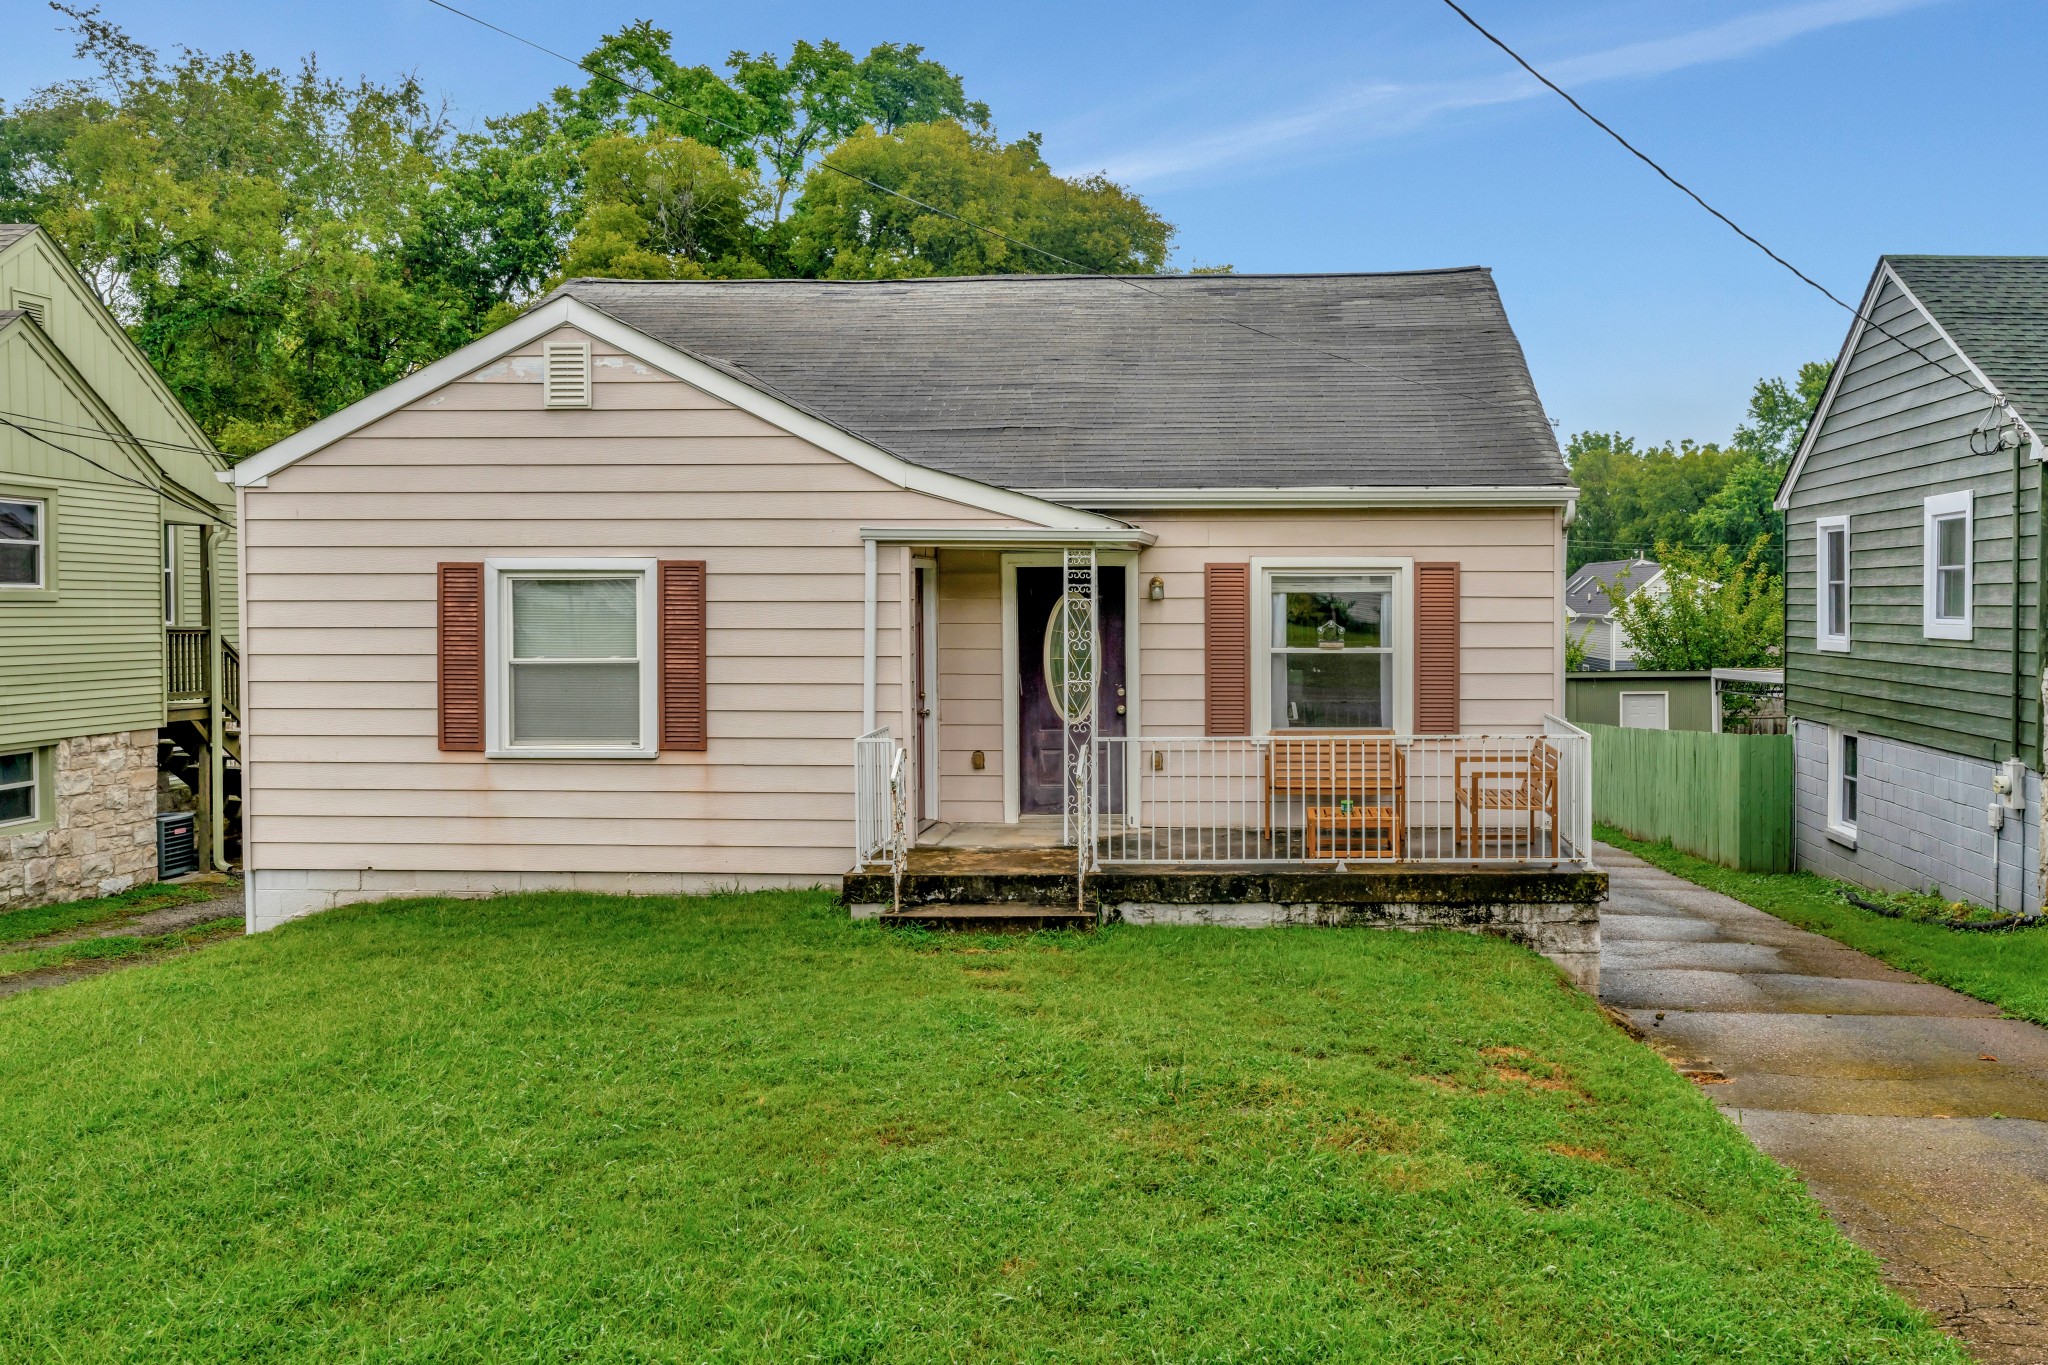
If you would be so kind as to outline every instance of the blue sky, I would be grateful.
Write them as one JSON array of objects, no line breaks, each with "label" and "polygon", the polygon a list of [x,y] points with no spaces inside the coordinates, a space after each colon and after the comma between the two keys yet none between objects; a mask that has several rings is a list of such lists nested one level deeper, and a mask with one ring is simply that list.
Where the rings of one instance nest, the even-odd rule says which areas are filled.
[{"label": "blue sky", "polygon": [[[1044,133],[1047,156],[1062,172],[1106,171],[1137,188],[1178,226],[1181,263],[1232,263],[1241,271],[1382,270],[1479,263],[1492,267],[1560,431],[1615,428],[1649,439],[1726,438],[1756,378],[1835,354],[1848,318],[1743,244],[1527,79],[1436,0],[1370,0],[1366,3],[939,5],[752,0],[747,5],[681,6],[649,0],[476,0],[467,7],[575,55],[619,23],[648,16],[676,33],[679,55],[716,63],[732,48],[784,50],[794,38],[921,42],[993,106],[1003,134]],[[2044,253],[2048,182],[2041,174],[2048,5],[2019,0],[1466,0],[1467,7],[1662,162],[1792,260],[1853,302],[1880,252]],[[101,0],[103,13],[151,45],[244,49],[287,67],[309,50],[337,75],[414,73],[465,122],[534,103],[573,72],[415,0],[358,0],[320,7],[263,0]],[[35,0],[9,0],[11,41],[0,53],[0,99],[76,73],[68,39]]]}]

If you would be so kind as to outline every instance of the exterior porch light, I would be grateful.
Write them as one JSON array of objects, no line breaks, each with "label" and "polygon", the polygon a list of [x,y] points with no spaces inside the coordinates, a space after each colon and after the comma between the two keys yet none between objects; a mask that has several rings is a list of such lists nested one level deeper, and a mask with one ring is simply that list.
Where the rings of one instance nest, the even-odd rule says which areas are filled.
[{"label": "exterior porch light", "polygon": [[1162,577],[1156,575],[1150,578],[1148,586],[1148,598],[1152,601],[1163,601],[1165,594],[1165,585]]}]

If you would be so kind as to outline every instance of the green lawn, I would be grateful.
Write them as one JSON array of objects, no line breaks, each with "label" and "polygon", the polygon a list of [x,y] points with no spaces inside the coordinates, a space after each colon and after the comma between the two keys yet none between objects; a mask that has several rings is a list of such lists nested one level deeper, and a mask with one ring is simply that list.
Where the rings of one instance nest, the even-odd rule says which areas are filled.
[{"label": "green lawn", "polygon": [[215,885],[159,883],[136,887],[116,895],[0,912],[0,945],[11,944],[94,923],[205,900],[220,893]]},{"label": "green lawn", "polygon": [[1361,931],[1134,930],[1004,939],[922,936],[849,923],[823,894],[640,899],[542,895],[357,907],[162,963],[0,1003],[0,1359],[500,1361],[1961,1361],[1958,1350],[1879,1284],[1875,1263],[1836,1234],[1790,1176],[1755,1152],[1700,1094],[1531,954],[1482,937]]},{"label": "green lawn", "polygon": [[1808,873],[1774,874],[1736,872],[1677,850],[1667,843],[1651,844],[1635,840],[1610,827],[1597,826],[1596,837],[1686,879],[1766,911],[1802,928],[1827,936],[1903,969],[2001,1007],[2009,1015],[2048,1025],[2048,926],[1993,932],[1963,931],[1918,919],[1893,919],[1843,901],[1844,890],[1871,897],[1859,888]]}]

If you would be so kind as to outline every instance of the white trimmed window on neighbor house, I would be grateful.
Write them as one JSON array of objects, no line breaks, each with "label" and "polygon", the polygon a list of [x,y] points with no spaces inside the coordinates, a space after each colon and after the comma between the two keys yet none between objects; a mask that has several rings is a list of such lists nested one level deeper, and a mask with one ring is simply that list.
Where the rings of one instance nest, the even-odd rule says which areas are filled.
[{"label": "white trimmed window on neighbor house", "polygon": [[45,584],[45,553],[47,538],[47,504],[44,500],[15,497],[0,497],[0,589],[41,589]]},{"label": "white trimmed window on neighbor house", "polygon": [[40,815],[38,753],[32,749],[0,753],[0,828],[35,821]]},{"label": "white trimmed window on neighbor house", "polygon": [[1829,757],[1827,822],[1830,835],[1853,846],[1856,840],[1860,789],[1859,738],[1856,734],[1831,727],[1828,732]]},{"label": "white trimmed window on neighbor house", "polygon": [[1817,647],[1823,651],[1846,652],[1850,649],[1850,518],[1845,515],[1818,519],[1816,525],[1817,541],[1816,600]]},{"label": "white trimmed window on neighbor house", "polygon": [[1923,636],[1934,639],[1969,640],[1973,637],[1973,586],[1972,582],[1973,500],[1970,489],[1926,497],[1924,504]]}]

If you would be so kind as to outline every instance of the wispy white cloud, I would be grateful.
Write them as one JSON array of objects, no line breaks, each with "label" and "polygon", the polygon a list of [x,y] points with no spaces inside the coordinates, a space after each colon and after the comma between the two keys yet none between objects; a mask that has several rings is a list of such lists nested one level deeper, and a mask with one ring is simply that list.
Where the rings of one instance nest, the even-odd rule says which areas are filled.
[{"label": "wispy white cloud", "polygon": [[[1351,86],[1287,114],[1263,118],[1201,136],[1154,143],[1095,159],[1086,169],[1101,169],[1125,184],[1187,178],[1245,162],[1384,139],[1405,133],[1448,113],[1526,101],[1549,93],[1519,69],[1493,76],[1426,83],[1377,82]],[[1803,3],[1747,14],[1714,25],[1664,38],[1635,42],[1573,57],[1532,60],[1568,90],[1620,79],[1639,79],[1751,55],[1813,32],[1923,7],[1940,0],[1807,0]]]}]

